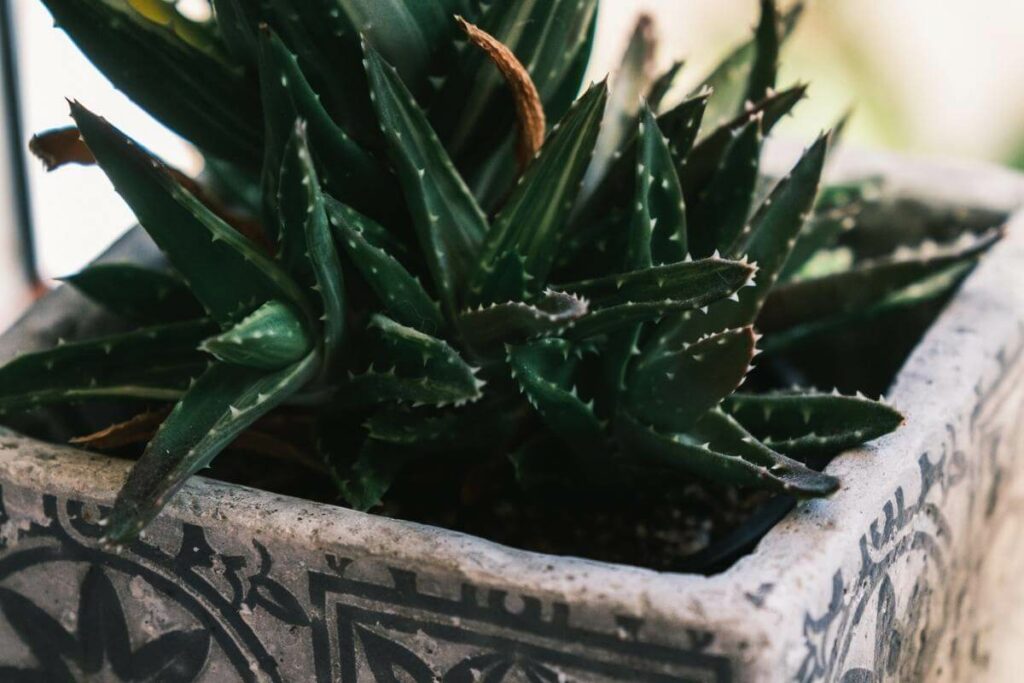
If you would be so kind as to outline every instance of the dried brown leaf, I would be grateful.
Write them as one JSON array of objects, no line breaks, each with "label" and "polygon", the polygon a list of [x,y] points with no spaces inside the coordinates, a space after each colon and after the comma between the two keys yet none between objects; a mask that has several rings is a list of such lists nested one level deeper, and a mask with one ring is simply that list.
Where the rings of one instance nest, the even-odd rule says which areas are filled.
[{"label": "dried brown leaf", "polygon": [[82,139],[77,127],[72,126],[45,131],[33,136],[29,143],[29,151],[42,161],[47,171],[52,171],[68,164],[94,165],[97,161]]},{"label": "dried brown leaf", "polygon": [[516,107],[519,131],[517,154],[521,172],[525,168],[541,148],[546,134],[546,120],[542,102],[536,87],[528,71],[510,49],[493,36],[467,21],[460,16],[456,16],[456,20],[471,42],[485,53],[499,70],[511,90]]},{"label": "dried brown leaf", "polygon": [[71,444],[103,450],[114,449],[147,441],[154,435],[159,427],[170,413],[170,409],[148,411],[123,422],[114,424],[107,428],[94,433],[70,439]]}]

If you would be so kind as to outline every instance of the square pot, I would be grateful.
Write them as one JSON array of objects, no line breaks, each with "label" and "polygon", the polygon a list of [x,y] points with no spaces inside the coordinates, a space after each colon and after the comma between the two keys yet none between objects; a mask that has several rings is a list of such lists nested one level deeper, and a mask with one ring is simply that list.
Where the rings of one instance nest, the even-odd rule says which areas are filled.
[{"label": "square pot", "polygon": [[[785,681],[976,680],[1014,676],[1019,660],[1016,642],[1024,628],[1024,543],[1024,478],[1014,456],[1024,445],[1024,212],[1012,218],[1008,237],[983,260],[906,363],[889,396],[908,417],[905,427],[863,449],[841,455],[828,468],[843,484],[832,498],[802,503],[739,562],[714,577],[687,575],[519,551],[466,535],[194,477],[138,541],[118,554],[99,549],[97,521],[114,498],[130,464],[0,431],[0,679],[10,680],[13,668],[39,672],[42,680],[138,680],[150,675],[177,681],[610,681]],[[1003,219],[1024,202],[1024,179],[994,168],[849,153],[838,156],[831,179],[883,175],[886,197],[907,228]],[[64,287],[42,301],[0,341],[0,360],[89,332],[103,318],[77,294]],[[116,246],[109,258],[145,258],[152,249],[138,230]],[[775,147],[766,165],[783,169],[793,154]]]}]

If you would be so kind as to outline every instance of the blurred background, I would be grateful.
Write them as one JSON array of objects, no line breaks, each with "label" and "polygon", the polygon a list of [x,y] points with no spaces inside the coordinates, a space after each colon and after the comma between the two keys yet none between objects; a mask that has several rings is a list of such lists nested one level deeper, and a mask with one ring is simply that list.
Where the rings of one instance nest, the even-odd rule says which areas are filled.
[{"label": "blurred background", "polygon": [[[802,22],[783,54],[782,85],[798,80],[811,82],[810,96],[779,129],[781,135],[806,139],[830,125],[852,104],[856,107],[846,144],[894,149],[920,154],[967,157],[1024,166],[1024,0],[975,0],[969,3],[928,0],[810,0]],[[68,124],[66,98],[81,100],[185,172],[201,171],[201,160],[186,145],[128,101],[98,74],[59,29],[38,0],[0,0],[13,29],[14,45],[3,46],[19,64],[21,132],[6,130],[0,142],[5,158],[17,160],[32,132]],[[598,79],[614,69],[639,13],[653,16],[661,42],[657,59],[662,67],[677,59],[687,60],[677,95],[698,84],[716,60],[749,34],[758,14],[757,0],[606,0],[602,3],[597,46],[590,77]],[[105,248],[134,221],[99,170],[72,166],[49,175],[34,159],[28,159],[28,210],[35,239],[35,258],[44,281],[75,272]],[[18,214],[17,187],[0,167],[0,331],[30,303],[31,295],[23,281],[14,235],[27,220]],[[200,15],[208,11],[205,0],[182,0],[180,9]],[[10,101],[0,101],[0,117]]]}]

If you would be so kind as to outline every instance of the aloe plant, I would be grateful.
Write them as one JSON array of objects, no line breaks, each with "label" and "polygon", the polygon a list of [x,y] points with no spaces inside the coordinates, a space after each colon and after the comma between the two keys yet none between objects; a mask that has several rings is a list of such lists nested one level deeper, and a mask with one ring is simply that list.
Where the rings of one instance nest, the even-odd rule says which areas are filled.
[{"label": "aloe plant", "polygon": [[138,534],[189,477],[275,414],[314,416],[317,453],[341,496],[355,508],[372,509],[413,462],[454,460],[469,469],[501,450],[526,488],[539,484],[601,497],[634,481],[670,490],[687,479],[807,497],[828,496],[840,483],[807,465],[895,430],[903,417],[885,402],[813,391],[741,392],[759,350],[854,325],[871,311],[914,304],[952,287],[996,235],[864,261],[848,256],[839,241],[862,198],[859,186],[818,191],[833,136],[818,136],[783,179],[766,179],[757,173],[764,139],[803,96],[806,86],[775,87],[779,50],[798,15],[761,0],[761,20],[749,43],[732,52],[694,94],[664,106],[681,65],[661,75],[650,73],[653,33],[646,19],[635,33],[610,97],[604,81],[579,90],[594,38],[598,0],[501,1],[327,0],[214,0],[211,21],[189,21],[167,0],[43,0],[58,23],[115,84],[206,155],[208,172],[200,182],[184,177],[81,104],[70,104],[76,130],[44,133],[32,145],[51,164],[97,162],[168,259],[166,273],[129,265],[92,266],[68,282],[136,327],[125,334],[70,343],[18,358],[0,370],[0,412],[22,411],[56,403],[117,399],[168,406],[102,432],[107,442],[121,430],[151,437],[104,523],[108,541],[121,544]]}]

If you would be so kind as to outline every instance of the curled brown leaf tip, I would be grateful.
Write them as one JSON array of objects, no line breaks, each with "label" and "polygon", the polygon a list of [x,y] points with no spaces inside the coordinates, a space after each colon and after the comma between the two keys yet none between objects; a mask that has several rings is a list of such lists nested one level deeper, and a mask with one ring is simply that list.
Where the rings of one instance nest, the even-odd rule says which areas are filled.
[{"label": "curled brown leaf tip", "polygon": [[517,114],[519,133],[517,156],[521,171],[526,167],[543,145],[546,132],[546,119],[542,102],[536,87],[528,71],[510,49],[493,36],[467,21],[462,16],[456,16],[456,20],[461,28],[466,34],[470,42],[482,50],[499,70],[512,92]]},{"label": "curled brown leaf tip", "polygon": [[71,126],[51,130],[40,133],[32,137],[29,143],[29,149],[31,153],[41,160],[48,171],[52,171],[68,164],[92,165],[96,163],[95,158],[82,139],[77,127]]},{"label": "curled brown leaf tip", "polygon": [[170,408],[145,412],[126,421],[114,424],[100,431],[71,439],[70,444],[104,450],[113,449],[148,441],[156,432],[159,427],[170,413]]}]

